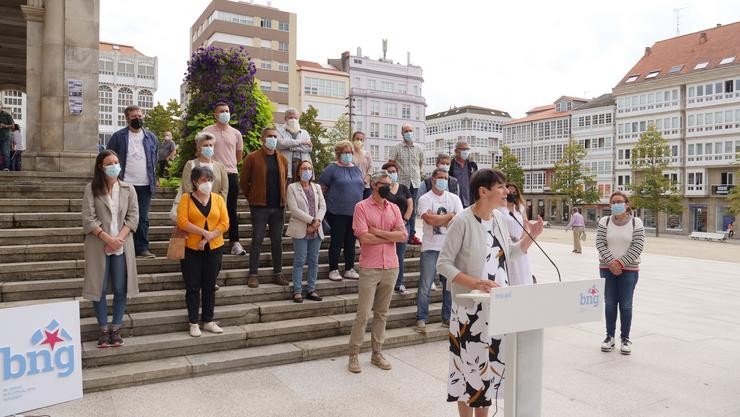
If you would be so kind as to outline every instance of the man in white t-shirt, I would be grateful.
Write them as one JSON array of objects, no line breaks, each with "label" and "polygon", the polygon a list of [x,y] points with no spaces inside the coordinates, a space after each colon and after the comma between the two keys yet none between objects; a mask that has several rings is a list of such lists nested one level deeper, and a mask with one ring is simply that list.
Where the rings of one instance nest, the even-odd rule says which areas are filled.
[{"label": "man in white t-shirt", "polygon": [[[432,189],[420,197],[418,201],[418,213],[423,221],[423,237],[421,247],[421,265],[419,286],[417,294],[416,332],[425,333],[432,285],[436,272],[436,265],[439,254],[444,244],[447,232],[447,226],[454,216],[462,212],[463,208],[460,198],[456,195],[447,191],[449,175],[444,169],[436,168],[432,174]],[[446,284],[446,278],[440,275],[443,293],[442,321],[444,326],[449,326],[451,307],[451,296]]]},{"label": "man in white t-shirt", "polygon": [[121,167],[119,178],[134,186],[137,195],[139,210],[139,223],[133,237],[136,257],[154,258],[156,256],[150,252],[148,239],[149,221],[149,211],[152,198],[157,186],[157,179],[155,171],[158,152],[158,140],[152,132],[143,128],[143,111],[139,106],[133,105],[127,107],[124,111],[127,127],[116,131],[111,137],[106,148],[112,150],[117,154]]}]

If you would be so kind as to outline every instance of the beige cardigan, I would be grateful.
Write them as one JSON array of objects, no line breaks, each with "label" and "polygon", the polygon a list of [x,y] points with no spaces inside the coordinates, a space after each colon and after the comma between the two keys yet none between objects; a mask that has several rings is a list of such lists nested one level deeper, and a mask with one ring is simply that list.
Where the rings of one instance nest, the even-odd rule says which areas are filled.
[{"label": "beige cardigan", "polygon": [[[104,251],[105,243],[99,238],[91,233],[99,227],[109,231],[112,216],[107,199],[102,196],[93,197],[91,182],[85,188],[82,203],[82,224],[85,237],[84,245],[85,265],[85,272],[82,296],[91,301],[100,301],[105,270],[105,255]],[[127,274],[127,299],[138,295],[138,283],[133,234],[137,228],[139,220],[138,200],[134,187],[129,184],[119,180],[119,189],[118,216],[121,226],[126,225],[132,230],[125,238],[124,249]]]},{"label": "beige cardigan", "polygon": [[[315,199],[315,203],[314,208],[316,213],[315,217],[310,216],[308,208],[308,201],[300,182],[294,182],[288,186],[287,193],[287,205],[291,213],[286,235],[296,239],[303,239],[306,235],[306,227],[316,218],[322,221],[326,213],[326,203],[321,188],[318,184],[311,183],[311,186],[314,191]],[[323,228],[319,226],[318,234],[321,239],[324,239]]]},{"label": "beige cardigan", "polygon": [[[212,192],[219,194],[223,197],[224,201],[227,201],[228,191],[229,185],[227,172],[224,166],[219,162],[212,160],[213,164],[214,178]],[[191,179],[191,173],[193,168],[202,165],[197,158],[187,162],[183,168],[183,171],[181,181],[182,193],[189,193],[193,191]]]}]

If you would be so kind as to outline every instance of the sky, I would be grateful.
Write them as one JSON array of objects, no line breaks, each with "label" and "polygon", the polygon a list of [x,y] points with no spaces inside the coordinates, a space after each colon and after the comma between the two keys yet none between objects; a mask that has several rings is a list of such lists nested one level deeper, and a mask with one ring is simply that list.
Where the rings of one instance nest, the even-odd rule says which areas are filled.
[{"label": "sky", "polygon": [[[422,67],[424,80],[422,91],[427,103],[427,115],[457,106],[474,105],[505,111],[517,118],[533,107],[552,103],[562,95],[592,98],[609,92],[639,59],[645,48],[660,40],[676,36],[677,25],[675,9],[679,8],[679,30],[682,35],[740,20],[740,2],[733,0],[627,0],[603,2],[585,1],[522,1],[460,0],[453,2],[410,0],[377,0],[370,2],[330,0],[272,0],[271,6],[297,14],[297,59],[325,63],[328,58],[339,58],[344,50],[354,55],[359,45],[364,56],[376,59],[382,55],[382,39],[388,39],[388,58],[404,64],[410,51],[411,63]],[[189,56],[189,29],[211,0],[100,0],[100,41],[131,45],[146,55],[158,57],[158,88],[154,100],[164,103],[173,98],[177,99]],[[254,0],[258,4],[267,5],[267,0]]]}]

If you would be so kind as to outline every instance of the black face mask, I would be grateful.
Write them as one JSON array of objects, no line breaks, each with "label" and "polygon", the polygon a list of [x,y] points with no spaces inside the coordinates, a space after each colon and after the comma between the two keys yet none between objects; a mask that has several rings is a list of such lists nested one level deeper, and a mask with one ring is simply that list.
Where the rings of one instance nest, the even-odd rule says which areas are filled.
[{"label": "black face mask", "polygon": [[508,194],[507,197],[507,202],[511,203],[515,203],[517,200],[517,194]]},{"label": "black face mask", "polygon": [[143,120],[140,118],[130,119],[129,124],[130,126],[135,129],[141,129],[143,126]]},{"label": "black face mask", "polygon": [[390,195],[390,186],[386,185],[379,187],[378,192],[380,196],[381,197],[385,199],[386,198]]}]

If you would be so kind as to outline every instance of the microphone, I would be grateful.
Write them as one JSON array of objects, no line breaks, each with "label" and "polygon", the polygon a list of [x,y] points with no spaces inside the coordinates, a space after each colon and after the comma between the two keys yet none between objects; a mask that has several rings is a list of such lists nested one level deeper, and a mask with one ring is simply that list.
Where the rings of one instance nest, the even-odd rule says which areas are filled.
[{"label": "microphone", "polygon": [[530,238],[533,242],[547,258],[556,270],[558,277],[559,282],[562,282],[560,271],[554,262],[539,244],[535,239],[526,229],[523,225],[516,217],[512,211],[509,211],[510,216],[521,226],[523,230]]}]

